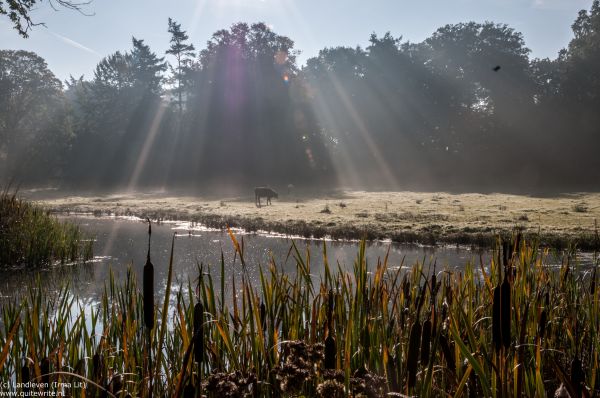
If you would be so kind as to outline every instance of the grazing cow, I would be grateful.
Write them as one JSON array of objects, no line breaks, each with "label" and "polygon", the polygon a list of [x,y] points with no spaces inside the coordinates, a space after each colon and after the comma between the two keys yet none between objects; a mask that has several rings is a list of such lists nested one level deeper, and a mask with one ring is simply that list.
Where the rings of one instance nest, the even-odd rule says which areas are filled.
[{"label": "grazing cow", "polygon": [[278,193],[272,189],[267,187],[256,187],[254,191],[255,193],[255,204],[259,207],[261,207],[261,203],[260,201],[261,197],[265,197],[267,200],[267,205],[272,204],[271,202],[271,198],[278,198]]}]

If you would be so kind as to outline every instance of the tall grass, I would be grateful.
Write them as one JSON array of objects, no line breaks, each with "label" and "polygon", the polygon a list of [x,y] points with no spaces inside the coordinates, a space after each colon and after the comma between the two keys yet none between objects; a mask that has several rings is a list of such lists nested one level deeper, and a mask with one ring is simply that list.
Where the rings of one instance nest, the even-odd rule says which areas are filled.
[{"label": "tall grass", "polygon": [[[2,306],[3,329],[0,333],[0,379],[22,382],[30,379],[68,382],[87,381],[86,397],[114,396],[227,397],[378,397],[382,396],[545,397],[561,386],[574,397],[597,394],[600,314],[596,271],[586,272],[566,259],[559,270],[543,266],[544,251],[534,243],[517,237],[499,244],[489,264],[466,264],[461,272],[415,262],[411,267],[391,267],[386,258],[368,266],[365,243],[361,243],[351,272],[328,263],[324,247],[324,269],[316,271],[311,267],[311,253],[292,245],[288,254],[295,259],[296,273],[283,273],[274,261],[260,269],[259,285],[252,283],[245,271],[240,278],[227,272],[224,258],[216,268],[198,267],[198,279],[167,293],[161,303],[145,304],[144,295],[130,270],[123,284],[117,284],[111,275],[99,304],[88,317],[65,285],[57,294],[48,297],[43,288],[33,289],[21,301]],[[244,268],[244,244],[231,234],[231,239]],[[82,389],[73,389],[72,396],[83,397]],[[220,274],[220,284],[214,284],[213,274]],[[153,312],[151,318],[143,311],[149,306]],[[168,275],[173,272],[172,256]]]},{"label": "tall grass", "polygon": [[84,239],[83,235],[79,228],[71,223],[62,223],[41,208],[18,198],[16,194],[10,194],[5,190],[0,195],[0,267],[9,266],[25,265],[31,267],[37,267],[41,265],[48,265],[54,262],[84,261],[92,257],[92,242]]}]

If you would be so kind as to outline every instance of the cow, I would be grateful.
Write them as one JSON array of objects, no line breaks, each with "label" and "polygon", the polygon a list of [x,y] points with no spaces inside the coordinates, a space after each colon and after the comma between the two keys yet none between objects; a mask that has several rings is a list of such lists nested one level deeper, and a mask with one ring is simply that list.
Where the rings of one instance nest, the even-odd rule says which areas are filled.
[{"label": "cow", "polygon": [[261,207],[261,203],[260,201],[261,197],[266,197],[267,201],[267,205],[272,204],[271,202],[271,198],[278,198],[278,193],[272,189],[267,187],[257,187],[254,189],[255,195],[255,204],[259,207]]}]

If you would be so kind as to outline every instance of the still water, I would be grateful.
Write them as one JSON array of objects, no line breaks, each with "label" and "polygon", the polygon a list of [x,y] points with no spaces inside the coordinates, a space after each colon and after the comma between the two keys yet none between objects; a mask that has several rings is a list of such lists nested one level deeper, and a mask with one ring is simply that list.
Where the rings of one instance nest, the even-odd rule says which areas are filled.
[{"label": "still water", "polygon": [[[100,218],[86,215],[63,217],[81,226],[84,231],[94,238],[94,260],[84,265],[58,266],[39,271],[21,270],[4,271],[0,273],[0,297],[10,297],[31,287],[33,282],[39,278],[43,286],[59,286],[65,279],[69,281],[73,293],[81,299],[95,301],[101,294],[112,270],[117,281],[123,281],[130,266],[141,283],[148,245],[147,223],[138,219]],[[219,286],[221,257],[223,252],[225,268],[226,286],[230,286],[232,275],[239,281],[242,274],[242,266],[227,232],[213,230],[183,222],[152,224],[151,258],[154,265],[157,296],[164,295],[172,240],[174,236],[174,257],[173,288],[192,282],[198,277],[198,267],[201,263],[205,270],[210,267],[215,286]],[[290,250],[293,241],[305,259],[310,258],[311,273],[317,278],[323,272],[323,245],[326,245],[328,262],[333,269],[338,263],[342,269],[351,270],[358,252],[358,242],[348,242],[313,240],[266,234],[245,233],[241,231],[233,231],[239,241],[243,241],[247,275],[255,285],[259,284],[259,266],[266,267],[272,259],[277,267],[290,274],[296,273],[296,263]],[[489,251],[459,247],[433,247],[382,242],[374,242],[367,245],[367,263],[370,268],[374,268],[380,258],[382,261],[389,249],[388,267],[407,267],[419,261],[428,266],[435,263],[438,270],[444,268],[461,270],[469,262],[473,262],[478,270],[480,261],[487,266],[491,255]],[[578,258],[583,264],[591,265],[593,260],[590,254],[582,253]],[[560,259],[550,257],[547,261],[548,265],[560,264]]]}]

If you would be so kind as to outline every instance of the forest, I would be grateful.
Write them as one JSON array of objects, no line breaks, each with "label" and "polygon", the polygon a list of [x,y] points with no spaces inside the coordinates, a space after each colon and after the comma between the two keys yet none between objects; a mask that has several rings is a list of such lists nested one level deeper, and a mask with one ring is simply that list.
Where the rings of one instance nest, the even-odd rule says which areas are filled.
[{"label": "forest", "polygon": [[202,47],[173,19],[164,22],[170,36],[170,47],[163,53],[149,47],[142,38],[132,38],[130,51],[110,53],[98,63],[92,77],[73,77],[61,83],[40,56],[28,51],[0,50],[0,181],[4,184],[84,190],[151,189],[183,189],[203,191],[235,187],[242,190],[256,185],[366,188],[395,190],[406,189],[463,191],[550,192],[597,189],[600,179],[600,2],[594,1],[590,10],[582,10],[572,24],[573,40],[552,59],[531,59],[523,35],[503,23],[471,22],[443,26],[421,43],[412,43],[390,33],[372,34],[366,47],[325,48],[301,66],[297,61],[298,52],[292,39],[278,34],[263,23],[236,23],[228,29],[218,30]]}]

